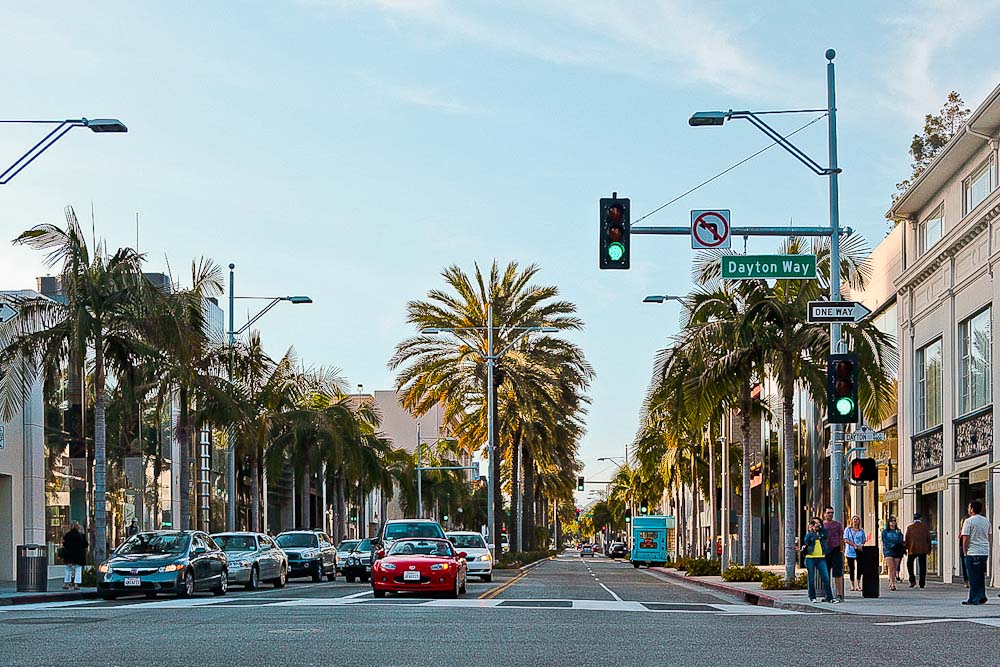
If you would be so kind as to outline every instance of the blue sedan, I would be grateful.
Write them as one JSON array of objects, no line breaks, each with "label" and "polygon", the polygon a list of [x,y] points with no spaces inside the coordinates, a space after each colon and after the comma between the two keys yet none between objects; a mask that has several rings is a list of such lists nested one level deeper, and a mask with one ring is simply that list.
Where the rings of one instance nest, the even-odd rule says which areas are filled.
[{"label": "blue sedan", "polygon": [[142,593],[148,597],[155,597],[159,592],[173,593],[181,597],[189,597],[198,590],[210,590],[216,595],[224,595],[228,588],[228,562],[225,554],[206,533],[199,531],[152,531],[135,534],[113,552],[109,559],[98,566],[97,591],[102,598],[110,600],[122,595]]}]

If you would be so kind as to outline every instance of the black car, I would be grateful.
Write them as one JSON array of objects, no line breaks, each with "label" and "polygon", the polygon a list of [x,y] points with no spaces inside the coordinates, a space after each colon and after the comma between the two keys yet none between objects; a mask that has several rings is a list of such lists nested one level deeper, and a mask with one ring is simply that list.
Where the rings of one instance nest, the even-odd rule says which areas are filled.
[{"label": "black car", "polygon": [[288,557],[288,578],[301,577],[311,577],[313,582],[319,582],[325,575],[330,582],[336,580],[336,548],[327,535],[320,531],[304,530],[282,532],[274,539]]},{"label": "black car", "polygon": [[626,545],[622,542],[613,542],[609,548],[608,555],[613,558],[624,558],[627,554],[627,550]]},{"label": "black car", "polygon": [[206,533],[199,531],[151,531],[135,534],[115,550],[106,561],[97,567],[97,592],[103,599],[113,599],[120,595],[144,593],[147,597],[155,597],[159,592],[174,593],[181,597],[189,597],[197,590],[210,590],[217,595],[224,595],[228,588],[228,563],[226,555]]},{"label": "black car", "polygon": [[357,544],[347,557],[346,560],[341,560],[340,567],[348,583],[352,583],[357,578],[364,582],[368,581],[371,575],[372,553],[372,543],[370,539],[364,539]]}]

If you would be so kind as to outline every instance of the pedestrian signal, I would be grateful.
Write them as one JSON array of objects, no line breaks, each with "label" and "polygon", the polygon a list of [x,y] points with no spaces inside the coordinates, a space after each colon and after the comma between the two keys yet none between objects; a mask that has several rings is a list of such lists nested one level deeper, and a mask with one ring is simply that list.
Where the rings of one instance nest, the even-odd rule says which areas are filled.
[{"label": "pedestrian signal", "polygon": [[859,482],[876,481],[878,476],[877,461],[872,458],[859,458],[853,460],[849,465],[850,479],[853,481]]}]

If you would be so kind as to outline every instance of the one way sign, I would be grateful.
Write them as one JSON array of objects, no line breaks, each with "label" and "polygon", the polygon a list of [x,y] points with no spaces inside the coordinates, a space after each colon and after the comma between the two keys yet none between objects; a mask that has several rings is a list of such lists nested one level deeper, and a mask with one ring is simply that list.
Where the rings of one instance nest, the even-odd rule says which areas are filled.
[{"label": "one way sign", "polygon": [[9,305],[5,303],[0,303],[0,324],[3,324],[17,316],[18,311]]},{"label": "one way sign", "polygon": [[855,323],[861,321],[872,312],[862,304],[851,301],[813,301],[808,303],[808,323]]}]

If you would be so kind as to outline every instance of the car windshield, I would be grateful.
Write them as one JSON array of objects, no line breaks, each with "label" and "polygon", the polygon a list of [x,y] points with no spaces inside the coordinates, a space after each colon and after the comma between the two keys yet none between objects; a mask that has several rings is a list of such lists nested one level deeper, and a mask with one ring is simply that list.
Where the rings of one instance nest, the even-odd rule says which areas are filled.
[{"label": "car windshield", "polygon": [[225,535],[218,535],[213,537],[214,541],[223,551],[232,552],[256,550],[256,542],[253,536]]},{"label": "car windshield", "polygon": [[370,552],[372,549],[371,539],[364,539],[352,550],[360,552]]},{"label": "car windshield", "polygon": [[440,527],[437,523],[426,522],[424,523],[410,523],[388,524],[385,529],[385,539],[390,540],[395,540],[407,538],[437,538],[444,539],[444,534]]},{"label": "car windshield", "polygon": [[388,555],[419,555],[442,556],[453,556],[454,552],[449,542],[445,540],[432,540],[404,539],[393,543]]},{"label": "car windshield", "polygon": [[318,539],[315,534],[305,533],[289,533],[280,535],[276,539],[277,543],[282,547],[314,547],[318,546]]},{"label": "car windshield", "polygon": [[136,535],[125,542],[117,551],[116,555],[134,555],[147,554],[152,555],[179,554],[185,552],[190,541],[190,536],[183,534],[165,534],[145,533]]},{"label": "car windshield", "polygon": [[349,552],[353,550],[359,544],[359,540],[346,540],[341,542],[337,549],[340,552]]},{"label": "car windshield", "polygon": [[450,535],[449,538],[456,548],[465,549],[485,549],[487,548],[481,535],[475,534],[471,535]]}]

